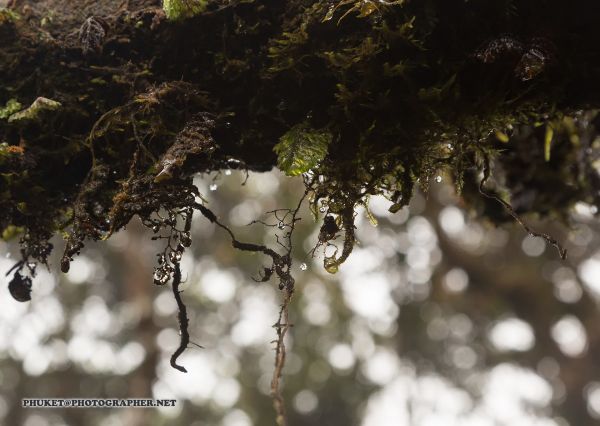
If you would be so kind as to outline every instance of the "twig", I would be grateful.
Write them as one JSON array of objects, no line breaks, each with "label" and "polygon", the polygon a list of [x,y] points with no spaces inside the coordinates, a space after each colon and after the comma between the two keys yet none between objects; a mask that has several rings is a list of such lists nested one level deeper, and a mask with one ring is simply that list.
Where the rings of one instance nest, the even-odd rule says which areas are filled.
[{"label": "twig", "polygon": [[542,232],[538,232],[529,227],[514,210],[510,204],[496,195],[485,190],[484,186],[490,175],[489,157],[483,152],[481,152],[483,156],[483,177],[479,184],[479,192],[487,198],[495,200],[504,206],[507,211],[525,230],[530,236],[543,238],[548,243],[554,246],[558,251],[561,259],[565,260],[567,256],[567,250],[554,238],[548,234]]}]

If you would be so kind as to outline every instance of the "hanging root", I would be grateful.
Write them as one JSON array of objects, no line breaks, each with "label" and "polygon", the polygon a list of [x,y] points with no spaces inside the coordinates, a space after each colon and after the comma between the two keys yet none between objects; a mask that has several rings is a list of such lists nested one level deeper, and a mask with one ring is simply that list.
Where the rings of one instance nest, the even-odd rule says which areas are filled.
[{"label": "hanging root", "polygon": [[271,396],[273,399],[274,408],[277,414],[276,421],[278,426],[284,426],[287,424],[286,420],[285,405],[283,396],[281,392],[280,384],[286,357],[286,349],[284,341],[288,329],[293,325],[289,323],[289,304],[293,294],[284,290],[284,299],[280,309],[278,321],[274,326],[277,332],[275,363],[271,384]]},{"label": "hanging root", "polygon": [[[180,263],[185,249],[191,245],[190,229],[193,210],[188,207],[177,210],[167,210],[166,215],[162,217],[160,213],[156,213],[156,218],[143,219],[142,223],[153,231],[154,235],[151,240],[166,240],[166,245],[162,253],[158,254],[158,264],[154,272],[154,284],[162,286],[171,281],[173,294],[178,307],[178,320],[180,332],[180,343],[170,360],[170,366],[186,374],[186,369],[177,363],[177,359],[187,348],[190,343],[201,348],[203,347],[190,341],[188,329],[189,323],[186,306],[181,297],[182,291],[178,289],[182,282],[182,276]],[[160,230],[166,228],[170,229],[169,235],[161,235]],[[183,228],[178,227],[183,221]]]},{"label": "hanging root", "polygon": [[[275,365],[271,383],[271,394],[277,417],[277,426],[286,426],[285,400],[281,392],[281,380],[286,358],[286,349],[284,341],[287,332],[291,326],[289,319],[289,305],[293,295],[295,281],[291,274],[292,258],[291,254],[292,246],[292,238],[296,223],[300,220],[297,216],[301,206],[310,189],[308,187],[294,210],[277,210],[272,212],[279,221],[277,227],[286,231],[283,237],[286,243],[282,243],[277,237],[277,243],[286,250],[283,255],[265,246],[251,243],[239,242],[230,228],[220,222],[216,216],[210,209],[199,203],[193,205],[205,218],[227,232],[231,239],[233,247],[243,251],[260,252],[270,257],[273,265],[264,268],[264,276],[260,281],[267,281],[275,273],[279,279],[279,288],[284,296],[277,322],[274,326],[277,330]],[[282,211],[286,212],[284,216],[278,216]],[[180,349],[185,347],[182,342]],[[180,323],[181,321],[181,307],[180,309]]]},{"label": "hanging root", "polygon": [[187,311],[186,306],[183,302],[181,296],[181,292],[178,287],[181,283],[181,271],[179,263],[175,263],[174,268],[175,268],[173,277],[172,288],[173,292],[178,308],[178,317],[180,332],[180,343],[177,349],[172,355],[170,359],[170,365],[174,368],[182,372],[187,373],[187,369],[177,363],[178,358],[187,348],[190,342],[190,339],[188,329],[189,321],[187,315]]},{"label": "hanging root", "polygon": [[483,157],[483,177],[479,184],[479,192],[487,198],[495,200],[501,204],[507,211],[523,228],[530,236],[543,238],[548,243],[555,247],[558,251],[562,260],[566,259],[567,255],[567,250],[553,237],[545,233],[535,231],[526,224],[514,210],[510,204],[496,195],[485,190],[484,186],[490,175],[490,165],[488,156],[483,152],[481,152]]}]

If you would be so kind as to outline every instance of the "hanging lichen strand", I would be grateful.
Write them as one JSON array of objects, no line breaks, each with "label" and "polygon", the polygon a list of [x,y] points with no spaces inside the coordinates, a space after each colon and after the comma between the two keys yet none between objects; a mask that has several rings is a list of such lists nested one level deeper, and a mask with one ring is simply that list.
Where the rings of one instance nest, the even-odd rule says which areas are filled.
[{"label": "hanging lichen strand", "polygon": [[600,207],[599,151],[600,57],[596,31],[600,2],[551,0],[432,0],[422,1],[320,0],[221,0],[135,1],[19,0],[0,10],[0,227],[3,239],[20,238],[22,259],[8,272],[10,293],[19,301],[29,300],[36,262],[45,264],[52,247],[48,240],[59,232],[67,241],[60,268],[65,272],[87,240],[106,240],[137,215],[167,245],[159,257],[154,279],[159,286],[171,282],[178,305],[181,343],[170,364],[184,372],[177,359],[190,342],[185,307],[179,288],[181,281],[180,258],[190,242],[189,221],[194,210],[230,234],[234,248],[262,253],[271,260],[260,281],[277,276],[284,300],[278,327],[277,361],[272,388],[280,423],[285,421],[279,383],[285,356],[283,341],[289,326],[286,309],[294,290],[290,252],[297,209],[273,212],[285,233],[283,253],[266,246],[243,242],[205,206],[191,179],[194,174],[233,168],[261,172],[276,166],[289,175],[302,175],[306,186],[305,198],[316,220],[323,221],[312,255],[323,249],[324,268],[334,274],[351,253],[355,243],[355,208],[367,205],[369,196],[385,195],[394,213],[408,204],[417,185],[426,191],[430,179],[445,170],[471,210],[497,223],[517,220],[531,235],[539,235],[565,253],[553,237],[530,229],[521,217],[528,212],[563,219],[571,206],[580,200]]}]

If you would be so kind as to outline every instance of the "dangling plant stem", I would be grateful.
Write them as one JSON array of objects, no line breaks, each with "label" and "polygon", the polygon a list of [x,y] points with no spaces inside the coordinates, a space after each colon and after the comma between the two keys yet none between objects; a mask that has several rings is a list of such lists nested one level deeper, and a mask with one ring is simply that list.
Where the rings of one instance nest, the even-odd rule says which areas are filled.
[{"label": "dangling plant stem", "polygon": [[[193,207],[211,222],[223,229],[230,235],[233,247],[243,251],[260,252],[270,257],[273,263],[270,267],[264,267],[265,275],[260,281],[268,281],[275,271],[279,279],[279,287],[283,295],[283,301],[281,305],[278,319],[275,325],[277,336],[275,351],[275,366],[271,383],[271,394],[277,417],[276,419],[278,426],[286,426],[285,400],[281,392],[281,380],[286,358],[285,336],[292,325],[289,320],[289,305],[293,296],[295,281],[291,274],[292,258],[291,254],[292,248],[292,238],[296,222],[300,220],[297,215],[303,202],[308,194],[313,189],[308,184],[304,193],[294,210],[289,209],[283,218],[278,217],[279,210],[272,212],[279,221],[276,226],[282,229],[289,228],[284,237],[287,244],[283,244],[277,239],[280,246],[284,247],[285,251],[283,255],[263,245],[241,242],[237,239],[229,227],[221,223],[212,211],[200,203],[194,203]],[[181,322],[181,308],[180,310],[180,324]],[[259,222],[270,226],[263,222]]]},{"label": "dangling plant stem", "polygon": [[178,347],[171,357],[170,361],[170,365],[174,368],[182,372],[187,373],[186,368],[178,364],[177,361],[178,357],[186,350],[190,342],[190,339],[188,329],[189,321],[187,315],[187,309],[181,297],[181,291],[179,289],[181,282],[181,269],[179,263],[175,263],[174,266],[175,270],[174,271],[172,286],[173,293],[178,307],[178,317],[180,332],[180,342]]},{"label": "dangling plant stem", "polygon": [[481,151],[483,159],[483,176],[479,184],[479,192],[484,196],[490,199],[492,199],[500,203],[514,219],[530,236],[543,238],[548,243],[555,247],[558,251],[561,259],[565,260],[567,256],[567,251],[555,238],[548,234],[541,232],[537,232],[527,225],[510,204],[496,195],[485,190],[484,186],[490,175],[490,167],[488,155]]},{"label": "dangling plant stem", "polygon": [[277,332],[275,363],[271,384],[271,396],[273,399],[274,408],[277,414],[276,421],[278,426],[286,426],[287,422],[285,409],[284,398],[281,392],[280,384],[286,359],[286,347],[284,341],[287,332],[292,325],[289,321],[289,304],[293,294],[284,289],[284,299],[280,309],[278,321],[274,326]]}]

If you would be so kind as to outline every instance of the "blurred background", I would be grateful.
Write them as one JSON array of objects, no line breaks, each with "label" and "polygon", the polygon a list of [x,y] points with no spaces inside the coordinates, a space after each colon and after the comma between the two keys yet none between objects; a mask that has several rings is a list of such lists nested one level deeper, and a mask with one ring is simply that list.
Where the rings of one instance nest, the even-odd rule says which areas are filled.
[{"label": "blurred background", "polygon": [[[369,208],[379,224],[374,227],[364,209],[357,212],[357,234],[360,244],[335,276],[323,270],[321,250],[312,258],[309,253],[316,243],[319,227],[305,207],[295,234],[294,267],[296,290],[290,313],[294,325],[287,337],[288,356],[282,385],[291,425],[432,426],[473,425],[591,425],[600,422],[600,246],[595,207],[579,203],[573,211],[570,224],[528,221],[564,242],[569,251],[569,260],[561,261],[555,249],[516,225],[499,228],[472,219],[443,175],[433,179],[428,195],[417,193],[409,206],[395,214],[388,213],[389,201],[372,197]],[[137,220],[104,243],[89,243],[66,275],[59,273],[57,256],[65,245],[55,237],[55,252],[49,270],[39,266],[31,303],[20,303],[11,299],[4,274],[19,259],[17,241],[0,242],[0,424],[33,426],[82,425],[115,426],[125,425],[262,426],[276,423],[269,392],[274,363],[273,342],[280,298],[276,282],[253,282],[269,259],[234,250],[226,233],[196,214],[193,223],[193,243],[182,258],[184,300],[188,307],[191,339],[206,349],[190,347],[179,360],[188,370],[187,375],[171,368],[168,359],[179,343],[177,308],[170,289],[152,284],[153,269],[162,246]],[[195,181],[211,209],[243,240],[274,245],[277,228],[248,224],[272,209],[294,207],[304,191],[301,179],[287,178],[276,171],[246,176],[240,171],[225,171],[217,175],[199,177]],[[22,409],[20,400],[26,397],[177,398],[177,407],[156,409]]]}]

